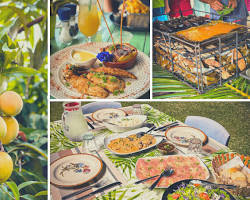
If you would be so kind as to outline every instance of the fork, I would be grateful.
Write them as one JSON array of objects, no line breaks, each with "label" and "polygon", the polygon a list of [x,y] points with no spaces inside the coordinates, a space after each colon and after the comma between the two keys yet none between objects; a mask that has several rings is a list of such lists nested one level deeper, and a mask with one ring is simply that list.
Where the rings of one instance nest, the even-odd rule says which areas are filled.
[{"label": "fork", "polygon": [[102,179],[98,182],[97,183],[90,186],[88,186],[82,189],[67,195],[63,196],[62,199],[63,200],[67,199],[82,193],[93,188],[99,188],[107,184],[109,180],[106,176],[105,178]]},{"label": "fork", "polygon": [[97,124],[91,117],[87,116],[87,118],[94,124],[92,125],[97,125]]},{"label": "fork", "polygon": [[161,179],[162,177],[167,176],[171,176],[174,172],[174,171],[171,167],[167,167],[161,174],[157,180],[148,188],[151,190],[153,190]]}]

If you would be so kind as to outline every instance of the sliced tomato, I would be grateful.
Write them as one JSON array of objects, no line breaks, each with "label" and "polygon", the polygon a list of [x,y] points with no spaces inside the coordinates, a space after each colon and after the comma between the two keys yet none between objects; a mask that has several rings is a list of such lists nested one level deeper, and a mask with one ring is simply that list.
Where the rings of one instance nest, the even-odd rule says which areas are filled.
[{"label": "sliced tomato", "polygon": [[204,193],[201,193],[199,194],[200,198],[206,200],[210,200],[210,198],[208,194],[203,192]]},{"label": "sliced tomato", "polygon": [[175,193],[173,195],[172,193],[172,198],[177,199],[182,195]]}]

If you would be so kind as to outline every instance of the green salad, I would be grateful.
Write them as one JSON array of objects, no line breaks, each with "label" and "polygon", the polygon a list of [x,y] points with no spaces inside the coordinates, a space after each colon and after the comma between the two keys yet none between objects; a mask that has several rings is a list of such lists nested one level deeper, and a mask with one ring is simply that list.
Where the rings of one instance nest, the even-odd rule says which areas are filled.
[{"label": "green salad", "polygon": [[168,194],[167,199],[168,200],[230,200],[230,197],[225,191],[218,188],[217,189],[213,189],[210,185],[202,185],[202,184],[198,182],[196,183],[190,183],[188,184],[182,183],[179,187],[174,193]]}]

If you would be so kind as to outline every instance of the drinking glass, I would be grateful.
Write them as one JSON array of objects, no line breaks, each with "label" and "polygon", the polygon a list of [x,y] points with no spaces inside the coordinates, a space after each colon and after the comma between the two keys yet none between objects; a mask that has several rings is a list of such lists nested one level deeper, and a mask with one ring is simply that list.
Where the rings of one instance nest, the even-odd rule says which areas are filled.
[{"label": "drinking glass", "polygon": [[78,25],[79,29],[81,33],[85,35],[88,39],[88,42],[91,42],[91,37],[97,33],[100,23],[100,18],[98,14],[97,3],[97,1],[95,0],[79,0],[79,6]]},{"label": "drinking glass", "polygon": [[188,149],[188,153],[191,154],[200,154],[202,150],[202,141],[198,138],[191,138],[190,140],[189,138],[188,144],[189,142]]},{"label": "drinking glass", "polygon": [[89,132],[83,136],[83,142],[84,148],[85,148],[87,152],[93,152],[98,150],[94,134],[91,131]]}]

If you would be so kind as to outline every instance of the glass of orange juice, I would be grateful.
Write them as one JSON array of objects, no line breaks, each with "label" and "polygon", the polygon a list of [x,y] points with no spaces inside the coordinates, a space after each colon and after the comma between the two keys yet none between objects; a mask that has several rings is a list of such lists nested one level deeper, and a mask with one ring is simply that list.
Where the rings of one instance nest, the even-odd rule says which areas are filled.
[{"label": "glass of orange juice", "polygon": [[91,37],[97,33],[100,23],[100,18],[98,14],[97,3],[97,1],[95,0],[79,0],[79,6],[78,25],[79,29],[87,38],[88,36],[88,42],[91,42]]}]

